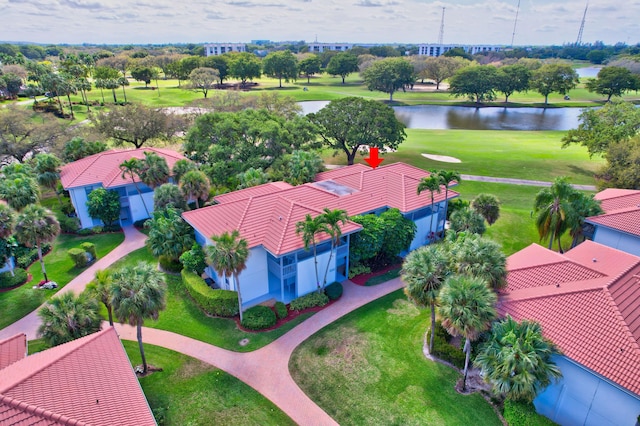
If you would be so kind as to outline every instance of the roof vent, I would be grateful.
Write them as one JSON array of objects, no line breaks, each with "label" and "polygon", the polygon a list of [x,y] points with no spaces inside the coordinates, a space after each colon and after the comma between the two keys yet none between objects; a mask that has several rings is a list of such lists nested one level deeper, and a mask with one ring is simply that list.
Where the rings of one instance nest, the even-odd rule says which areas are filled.
[{"label": "roof vent", "polygon": [[559,288],[560,286],[560,284],[558,283],[556,283],[556,288]]},{"label": "roof vent", "polygon": [[593,263],[596,263],[597,261],[598,260],[594,257],[592,260]]},{"label": "roof vent", "polygon": [[282,220],[282,216],[279,216],[278,220],[279,218],[280,222]]}]

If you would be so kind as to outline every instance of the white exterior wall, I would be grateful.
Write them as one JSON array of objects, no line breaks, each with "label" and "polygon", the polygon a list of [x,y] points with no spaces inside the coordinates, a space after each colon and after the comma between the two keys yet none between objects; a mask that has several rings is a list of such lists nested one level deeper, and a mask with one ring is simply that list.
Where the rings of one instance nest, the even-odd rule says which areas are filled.
[{"label": "white exterior wall", "polygon": [[[415,221],[416,227],[416,233],[414,238],[409,247],[409,251],[412,251],[427,244],[427,236],[432,232],[436,232],[438,224],[438,213],[433,213],[432,215],[421,218]],[[433,224],[430,230],[431,218],[433,215]]]},{"label": "white exterior wall", "polygon": [[538,412],[548,417],[555,422],[563,426],[577,425],[598,426],[634,426],[640,410],[640,397],[622,389],[583,366],[563,356],[555,356],[554,360],[562,372],[563,377],[558,383],[553,383],[548,387],[533,401]]},{"label": "white exterior wall", "polygon": [[593,239],[596,242],[640,257],[640,237],[636,237],[613,229],[600,226],[597,226]]},{"label": "white exterior wall", "polygon": [[[133,222],[144,219],[148,218],[148,216],[141,198],[136,191],[135,195],[128,195],[129,203],[129,207],[131,214],[131,219]],[[154,192],[149,192],[145,193],[141,193],[143,198],[150,215],[153,213],[154,202],[153,198]],[[129,187],[126,188],[129,190]]]},{"label": "white exterior wall", "polygon": [[234,52],[246,52],[246,43],[211,43],[204,45],[205,55],[208,56],[217,56],[225,53]]},{"label": "white exterior wall", "polygon": [[[312,255],[311,257],[297,263],[297,285],[298,297],[302,296],[317,290],[317,286],[314,262],[314,258]],[[318,278],[321,286],[323,281],[324,275],[329,258],[329,251],[328,251],[317,256],[318,266]],[[327,283],[332,283],[335,279],[335,264],[336,260],[335,256],[332,256],[330,269],[327,278]]]},{"label": "white exterior wall", "polygon": [[90,228],[94,226],[93,218],[90,217],[88,213],[86,204],[88,200],[86,191],[86,187],[80,187],[78,188],[73,188],[69,189],[70,197],[72,203],[74,207],[81,224],[81,228]]},{"label": "white exterior wall", "polygon": [[[269,293],[267,254],[266,250],[262,246],[251,248],[246,264],[246,269],[239,274],[240,285],[243,302],[252,300]],[[235,283],[230,280],[231,290],[236,290]]]}]

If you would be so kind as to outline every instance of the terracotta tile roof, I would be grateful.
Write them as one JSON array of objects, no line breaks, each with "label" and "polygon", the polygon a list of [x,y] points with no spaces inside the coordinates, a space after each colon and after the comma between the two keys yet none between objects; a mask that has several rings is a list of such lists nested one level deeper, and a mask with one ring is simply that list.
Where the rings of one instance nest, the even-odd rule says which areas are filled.
[{"label": "terracotta tile roof", "polygon": [[1,341],[0,342],[0,370],[17,361],[18,361],[26,356],[27,348],[26,334],[18,334],[14,336]]},{"label": "terracotta tile roof", "polygon": [[[360,164],[322,173],[318,177],[327,176],[332,178],[294,187],[281,183],[277,183],[282,189],[276,192],[274,185],[263,185],[255,191],[251,188],[216,197],[220,204],[184,213],[183,218],[202,234],[207,237],[238,229],[242,237],[246,239],[250,248],[262,245],[273,254],[277,256],[302,248],[302,240],[295,232],[296,223],[304,219],[306,213],[314,217],[322,213],[323,207],[346,210],[349,216],[368,213],[383,207],[397,208],[406,213],[431,205],[429,194],[417,195],[417,187],[421,178],[430,175],[426,171],[401,163],[372,169]],[[343,235],[357,231],[362,227],[352,222],[342,227]],[[435,196],[435,202],[443,201],[446,197],[443,191]],[[449,190],[449,198],[457,197],[458,193]],[[328,240],[329,236],[321,236],[320,241]]]},{"label": "terracotta tile roof", "polygon": [[618,230],[636,236],[640,236],[640,207],[631,207],[626,209],[616,210],[611,213],[606,213],[602,215],[586,218],[587,222]]},{"label": "terracotta tile roof", "polygon": [[168,149],[150,147],[131,150],[111,150],[96,154],[65,165],[62,167],[60,176],[62,185],[66,189],[96,184],[101,184],[105,188],[111,188],[121,186],[133,182],[130,178],[124,179],[121,177],[122,173],[119,166],[124,161],[133,158],[144,159],[144,152],[154,152],[165,158],[171,171],[175,162],[181,159],[186,159],[183,155]]},{"label": "terracotta tile roof", "polygon": [[272,182],[228,193],[215,196],[214,200],[219,203],[225,203],[250,198],[256,196],[265,195],[279,192],[284,189],[289,189],[294,187],[286,182]]},{"label": "terracotta tile roof", "polygon": [[99,332],[27,357],[0,371],[0,424],[37,425],[59,424],[70,425],[156,425],[155,421],[125,352],[114,328],[110,327]]},{"label": "terracotta tile roof", "polygon": [[506,289],[501,292],[499,310],[503,314],[508,313],[518,320],[527,319],[538,321],[542,326],[545,336],[555,342],[565,355],[631,391],[640,395],[640,299],[640,258],[590,241],[586,241],[565,254],[554,253],[537,245],[533,245],[509,257],[507,264],[508,273]]},{"label": "terracotta tile roof", "polygon": [[640,205],[640,190],[632,190],[624,189],[608,188],[594,195],[594,199],[601,201],[601,206],[605,213],[610,213],[616,210],[629,208],[630,207],[636,207]]}]

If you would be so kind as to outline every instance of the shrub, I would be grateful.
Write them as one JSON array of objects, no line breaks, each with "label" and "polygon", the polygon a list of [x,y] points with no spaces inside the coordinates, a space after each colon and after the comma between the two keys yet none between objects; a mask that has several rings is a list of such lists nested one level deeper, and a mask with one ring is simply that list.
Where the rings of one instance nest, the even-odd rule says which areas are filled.
[{"label": "shrub", "polygon": [[259,305],[258,306],[254,306],[246,310],[243,314],[242,326],[252,330],[262,330],[274,326],[277,320],[276,315],[270,307]]},{"label": "shrub", "polygon": [[286,306],[283,302],[276,302],[274,308],[275,308],[275,312],[278,319],[283,319],[287,317],[288,315],[288,310]]},{"label": "shrub", "polygon": [[80,224],[78,218],[73,217],[69,217],[62,215],[58,215],[58,219],[62,233],[75,233],[78,231]]},{"label": "shrub", "polygon": [[207,266],[206,261],[206,255],[202,247],[198,244],[194,243],[191,249],[182,254],[179,259],[182,264],[183,264],[184,268],[199,275],[203,273]]},{"label": "shrub", "polygon": [[362,274],[366,274],[371,272],[371,268],[370,267],[363,264],[357,263],[350,266],[348,275],[349,279],[354,278],[354,277]]},{"label": "shrub", "polygon": [[80,230],[77,233],[82,236],[86,236],[93,235],[93,228],[84,228]]},{"label": "shrub", "polygon": [[27,273],[24,269],[20,268],[14,268],[14,276],[12,276],[10,271],[0,273],[0,288],[9,288],[17,286],[22,284],[26,282],[28,277]]},{"label": "shrub", "polygon": [[79,248],[70,248],[67,252],[70,257],[74,263],[76,268],[81,268],[85,267],[88,263],[87,253],[83,250]]},{"label": "shrub", "polygon": [[[20,245],[16,249],[14,254],[16,261],[16,266],[20,268],[26,269],[34,262],[38,259],[38,253],[37,248],[30,248]],[[51,249],[51,245],[48,243],[43,243],[42,246],[42,252],[43,256],[47,254]]]},{"label": "shrub", "polygon": [[88,242],[83,242],[82,244],[81,242],[81,247],[83,250],[91,255],[93,259],[97,259],[97,253],[95,248],[95,244]]},{"label": "shrub", "polygon": [[459,368],[464,368],[465,355],[461,348],[449,344],[450,336],[439,322],[436,326],[433,355],[454,365]]},{"label": "shrub", "polygon": [[138,220],[133,223],[134,227],[135,227],[138,229],[143,229],[145,224],[149,219],[150,218],[148,218],[144,219]]},{"label": "shrub", "polygon": [[[107,225],[103,226],[100,232],[96,232],[94,233],[109,232],[119,232],[123,229],[122,228],[119,223],[116,223],[106,226]],[[97,227],[95,228],[100,228],[98,227]]]},{"label": "shrub", "polygon": [[176,259],[163,255],[159,257],[159,261],[161,268],[165,271],[173,273],[178,273],[182,271],[183,265]]},{"label": "shrub", "polygon": [[63,213],[68,216],[76,213],[74,208],[69,199],[67,198],[63,198],[62,201],[62,205],[61,209],[62,213]]},{"label": "shrub", "polygon": [[555,425],[555,423],[544,416],[537,413],[532,403],[519,402],[508,399],[504,401],[504,412],[503,414],[506,421],[510,426],[548,426]]},{"label": "shrub", "polygon": [[319,306],[323,306],[329,303],[329,299],[325,293],[320,293],[314,292],[298,298],[294,300],[290,304],[290,309],[298,311],[313,307]]},{"label": "shrub", "polygon": [[335,282],[325,287],[325,293],[327,296],[331,301],[339,299],[343,293],[343,288],[342,284],[338,282]]},{"label": "shrub", "polygon": [[238,298],[236,292],[228,290],[212,289],[206,284],[202,278],[183,268],[182,273],[182,280],[189,293],[196,303],[208,314],[213,315],[227,317],[232,317],[238,314]]}]

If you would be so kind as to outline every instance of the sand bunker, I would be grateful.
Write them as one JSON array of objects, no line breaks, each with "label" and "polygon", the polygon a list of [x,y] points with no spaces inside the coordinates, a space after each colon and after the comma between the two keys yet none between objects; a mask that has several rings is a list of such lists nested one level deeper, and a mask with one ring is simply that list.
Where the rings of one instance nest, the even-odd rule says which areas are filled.
[{"label": "sand bunker", "polygon": [[459,159],[454,157],[438,155],[428,154],[423,153],[422,156],[424,157],[435,161],[453,163],[460,163],[463,162]]}]

